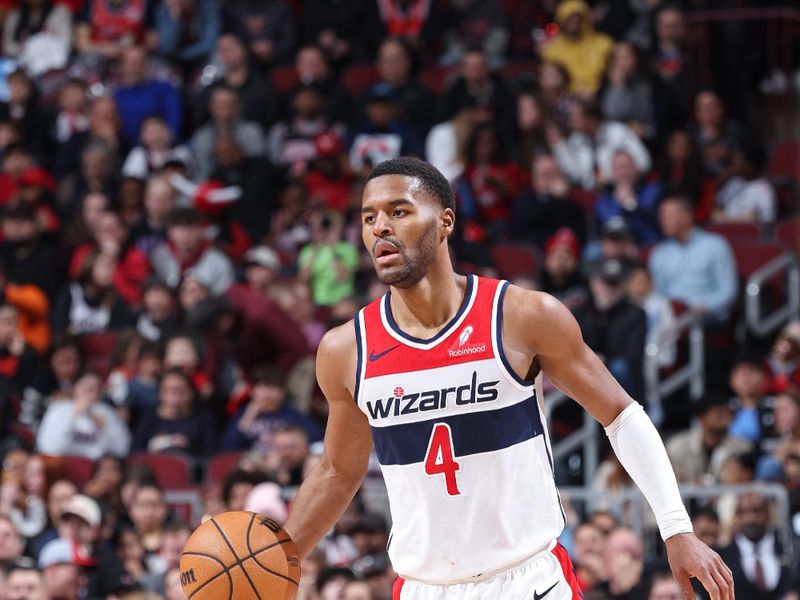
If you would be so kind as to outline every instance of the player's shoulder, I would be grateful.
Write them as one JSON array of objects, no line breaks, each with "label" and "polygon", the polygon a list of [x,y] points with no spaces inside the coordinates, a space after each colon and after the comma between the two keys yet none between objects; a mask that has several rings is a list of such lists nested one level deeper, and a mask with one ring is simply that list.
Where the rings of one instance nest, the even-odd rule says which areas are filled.
[{"label": "player's shoulder", "polygon": [[355,330],[354,319],[350,320],[338,326],[332,328],[323,335],[318,348],[318,359],[326,360],[324,359],[340,360],[350,357],[355,356],[357,349],[357,340]]},{"label": "player's shoulder", "polygon": [[510,283],[506,289],[503,305],[503,319],[513,319],[517,317],[527,320],[534,319],[541,319],[546,320],[554,317],[567,310],[563,303],[553,296],[544,292],[525,289]]}]

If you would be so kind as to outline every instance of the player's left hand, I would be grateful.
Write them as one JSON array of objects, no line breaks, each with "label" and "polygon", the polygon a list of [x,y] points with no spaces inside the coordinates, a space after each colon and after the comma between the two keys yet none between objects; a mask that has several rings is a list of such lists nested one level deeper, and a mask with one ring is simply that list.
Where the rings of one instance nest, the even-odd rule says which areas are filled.
[{"label": "player's left hand", "polygon": [[692,533],[676,534],[665,541],[670,566],[675,580],[680,584],[686,600],[695,600],[695,594],[691,585],[690,579],[695,577],[700,581],[712,600],[734,600],[734,585],[731,571],[722,560],[719,555],[702,542]]}]

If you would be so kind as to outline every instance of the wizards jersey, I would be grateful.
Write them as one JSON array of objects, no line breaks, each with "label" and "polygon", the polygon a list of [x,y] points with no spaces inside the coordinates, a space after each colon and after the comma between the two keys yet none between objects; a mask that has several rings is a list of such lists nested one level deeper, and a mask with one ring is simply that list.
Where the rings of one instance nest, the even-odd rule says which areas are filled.
[{"label": "wizards jersey", "polygon": [[508,282],[469,276],[463,304],[450,322],[431,339],[419,339],[402,332],[392,317],[389,293],[362,309],[355,319],[358,353],[355,400],[368,418],[377,455],[387,487],[393,523],[389,551],[395,570],[403,577],[431,583],[451,583],[515,565],[549,546],[564,527],[564,518],[555,484],[545,421],[533,381],[524,381],[512,370],[504,354],[502,339],[502,304]]}]

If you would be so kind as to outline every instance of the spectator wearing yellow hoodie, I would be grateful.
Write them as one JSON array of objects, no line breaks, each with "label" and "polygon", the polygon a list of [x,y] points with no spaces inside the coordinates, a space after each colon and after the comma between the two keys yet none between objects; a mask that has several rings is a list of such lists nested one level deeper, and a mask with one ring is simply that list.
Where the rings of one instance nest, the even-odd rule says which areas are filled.
[{"label": "spectator wearing yellow hoodie", "polygon": [[613,39],[605,34],[594,31],[590,7],[582,0],[567,0],[558,4],[555,19],[560,29],[559,34],[542,50],[545,60],[556,62],[564,66],[570,74],[572,92],[585,97],[592,97],[597,92],[613,48]]}]

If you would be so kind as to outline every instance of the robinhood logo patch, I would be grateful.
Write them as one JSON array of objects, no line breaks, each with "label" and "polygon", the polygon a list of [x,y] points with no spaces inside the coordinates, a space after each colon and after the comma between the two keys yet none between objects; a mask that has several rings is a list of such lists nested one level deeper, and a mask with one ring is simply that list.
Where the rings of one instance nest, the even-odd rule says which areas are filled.
[{"label": "robinhood logo patch", "polygon": [[474,331],[474,326],[467,324],[458,337],[458,345],[453,347],[448,350],[448,357],[458,357],[486,352],[486,345],[478,343],[472,344],[467,344]]}]

